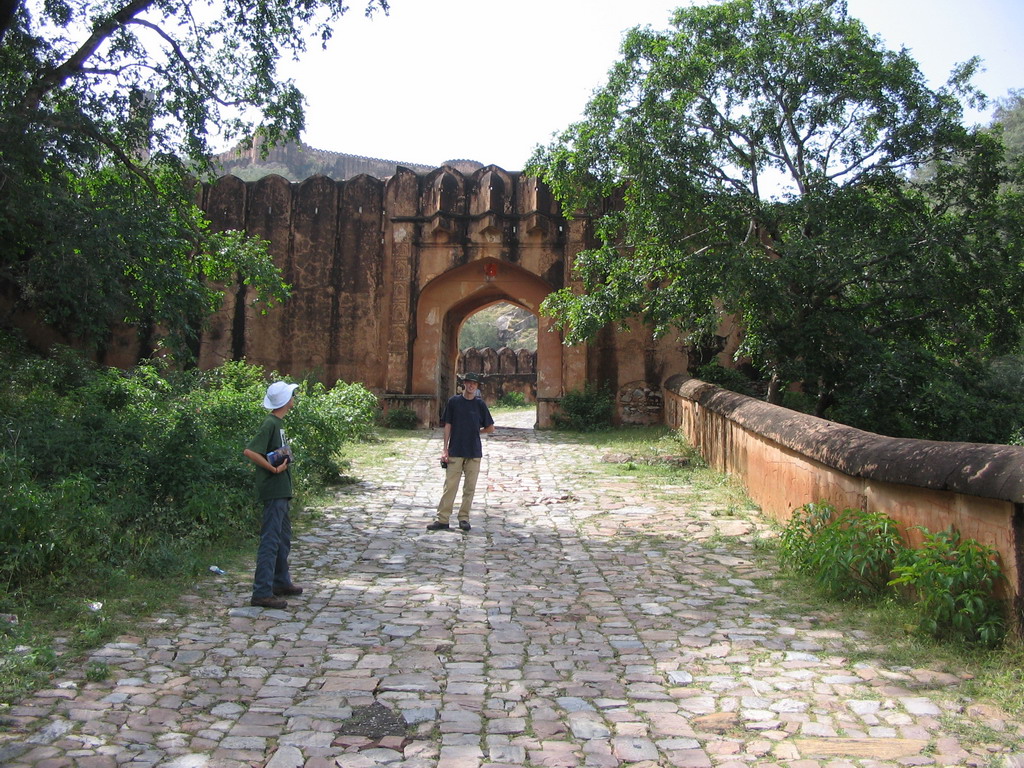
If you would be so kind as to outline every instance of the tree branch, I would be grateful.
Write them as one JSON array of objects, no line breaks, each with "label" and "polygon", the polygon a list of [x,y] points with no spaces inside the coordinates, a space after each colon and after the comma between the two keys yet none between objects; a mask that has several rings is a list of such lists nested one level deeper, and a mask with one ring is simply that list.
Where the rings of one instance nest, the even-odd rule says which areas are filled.
[{"label": "tree branch", "polygon": [[[33,87],[28,90],[22,102],[22,107],[27,111],[35,111],[47,93],[60,86],[75,74],[81,71],[85,63],[111,35],[114,31],[151,6],[155,0],[133,0],[120,9],[97,23],[88,39],[64,62],[48,71]],[[10,0],[0,0],[5,3]]]},{"label": "tree branch", "polygon": [[200,89],[204,91],[210,99],[223,106],[230,107],[239,106],[241,101],[228,102],[221,98],[214,89],[206,83],[196,70],[177,42],[159,26],[148,21],[140,19],[129,19],[125,24],[131,24],[144,27],[154,32],[170,45],[178,61],[184,66]]}]

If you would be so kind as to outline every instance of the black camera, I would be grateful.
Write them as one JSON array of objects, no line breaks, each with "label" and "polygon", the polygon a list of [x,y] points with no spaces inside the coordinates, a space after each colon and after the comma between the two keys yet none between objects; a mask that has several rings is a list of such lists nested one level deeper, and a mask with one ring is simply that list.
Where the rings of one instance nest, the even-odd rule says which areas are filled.
[{"label": "black camera", "polygon": [[287,446],[282,446],[282,447],[267,454],[266,457],[271,466],[276,467],[282,464],[286,461],[292,461],[291,449]]},{"label": "black camera", "polygon": [[441,461],[440,459],[440,464],[441,468],[446,469],[448,465],[448,461],[442,459]]}]

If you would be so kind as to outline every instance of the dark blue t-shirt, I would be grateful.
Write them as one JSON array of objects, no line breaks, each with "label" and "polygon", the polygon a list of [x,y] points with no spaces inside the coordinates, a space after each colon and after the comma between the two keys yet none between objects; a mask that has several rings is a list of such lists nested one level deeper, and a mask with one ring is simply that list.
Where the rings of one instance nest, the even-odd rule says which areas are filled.
[{"label": "dark blue t-shirt", "polygon": [[480,429],[491,426],[494,422],[484,401],[479,396],[469,400],[460,394],[450,398],[447,402],[441,418],[441,425],[451,424],[451,431],[448,449],[450,457],[477,458],[482,457],[482,447],[480,435]]}]

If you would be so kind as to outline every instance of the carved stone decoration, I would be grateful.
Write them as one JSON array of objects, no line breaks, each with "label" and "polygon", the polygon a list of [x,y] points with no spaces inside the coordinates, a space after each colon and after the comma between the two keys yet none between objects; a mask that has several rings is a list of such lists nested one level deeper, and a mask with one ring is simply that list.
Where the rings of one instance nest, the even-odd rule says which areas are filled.
[{"label": "carved stone decoration", "polygon": [[662,423],[663,417],[663,397],[660,387],[643,381],[634,381],[627,383],[619,388],[616,400],[620,419],[622,424],[650,425]]}]

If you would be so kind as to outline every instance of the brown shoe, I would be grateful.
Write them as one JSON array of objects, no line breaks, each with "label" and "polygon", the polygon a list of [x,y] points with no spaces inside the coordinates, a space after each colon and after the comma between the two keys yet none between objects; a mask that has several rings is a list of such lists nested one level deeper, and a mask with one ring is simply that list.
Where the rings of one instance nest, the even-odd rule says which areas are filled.
[{"label": "brown shoe", "polygon": [[292,584],[273,588],[273,595],[278,596],[294,596],[301,595],[303,591],[303,587]]},{"label": "brown shoe", "polygon": [[287,601],[278,597],[270,596],[264,597],[253,597],[251,600],[251,605],[254,606],[275,609],[283,609],[287,607]]}]

